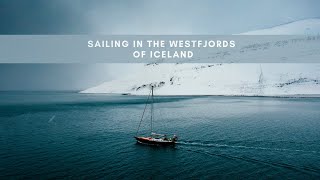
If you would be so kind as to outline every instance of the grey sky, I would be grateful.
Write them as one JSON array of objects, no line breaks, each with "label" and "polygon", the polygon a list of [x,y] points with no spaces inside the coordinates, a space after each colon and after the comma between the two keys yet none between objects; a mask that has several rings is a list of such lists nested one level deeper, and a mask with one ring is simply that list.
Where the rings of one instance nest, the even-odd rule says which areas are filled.
[{"label": "grey sky", "polygon": [[[95,70],[103,72],[103,68],[98,66],[91,65],[91,66],[79,64],[0,64],[0,90],[73,90],[82,89],[91,85],[93,86],[102,82],[109,79],[106,77],[108,76],[107,69],[104,69],[105,77],[95,73]],[[92,78],[93,75],[96,78]]]},{"label": "grey sky", "polygon": [[133,73],[142,65],[140,64],[134,64],[130,65],[120,64],[112,64],[111,66],[108,64],[38,64],[22,64],[17,63],[15,64],[0,64],[0,91],[21,90],[33,91],[42,90],[83,90],[90,87],[98,85],[106,81],[111,80],[116,77],[121,75]]},{"label": "grey sky", "polygon": [[231,0],[136,0],[109,0],[105,1],[97,0],[56,0],[52,1],[34,0],[2,0],[0,3],[0,34],[234,34],[264,28],[302,19],[320,17],[320,1],[316,0],[243,0],[239,1]]}]

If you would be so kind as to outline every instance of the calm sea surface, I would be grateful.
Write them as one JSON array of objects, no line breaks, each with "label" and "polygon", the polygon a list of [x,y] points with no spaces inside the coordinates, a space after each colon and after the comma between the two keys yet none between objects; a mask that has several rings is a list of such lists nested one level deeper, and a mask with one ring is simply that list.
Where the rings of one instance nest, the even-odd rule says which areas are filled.
[{"label": "calm sea surface", "polygon": [[[173,179],[196,178],[204,179],[219,178],[264,178],[292,178],[296,179],[309,178],[320,179],[320,98],[274,98],[252,97],[177,97],[156,97],[155,111],[154,132],[169,134],[177,134],[180,142],[174,147],[153,147],[137,144],[133,138],[135,134],[145,105],[146,96],[95,95],[81,94],[69,92],[0,92],[0,179],[16,178],[37,179],[80,179],[139,179]],[[143,120],[140,135],[149,132],[150,124],[148,110],[146,116]]]}]

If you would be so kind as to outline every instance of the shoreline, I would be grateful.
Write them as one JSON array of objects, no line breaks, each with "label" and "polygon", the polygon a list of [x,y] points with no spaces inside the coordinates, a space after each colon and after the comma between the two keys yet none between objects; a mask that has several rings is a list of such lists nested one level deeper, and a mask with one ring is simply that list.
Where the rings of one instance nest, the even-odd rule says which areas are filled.
[{"label": "shoreline", "polygon": [[[280,98],[320,98],[320,94],[304,94],[286,95],[209,95],[211,94],[205,95],[207,94],[199,95],[192,95],[188,94],[184,95],[180,95],[160,94],[155,95],[158,97],[168,97],[172,96],[179,97],[183,96],[184,97],[188,96],[197,97],[205,97],[209,96],[222,97],[263,97]],[[109,95],[113,95],[130,96],[147,96],[149,95],[139,94],[121,93],[91,93],[77,92],[80,94],[92,94]]]},{"label": "shoreline", "polygon": [[[235,95],[231,94],[229,95],[225,95],[219,94],[221,95],[205,94],[160,94],[156,94],[157,97],[205,97],[211,96],[218,97],[261,97],[268,98],[266,97],[273,98],[320,98],[320,94],[304,94],[284,95]],[[53,90],[45,91],[47,90],[35,91],[19,91],[13,90],[15,91],[0,91],[0,94],[5,93],[69,93],[73,94],[73,93],[77,94],[90,95],[110,95],[129,96],[148,96],[145,94],[140,94],[120,93],[87,93],[77,90]]]}]

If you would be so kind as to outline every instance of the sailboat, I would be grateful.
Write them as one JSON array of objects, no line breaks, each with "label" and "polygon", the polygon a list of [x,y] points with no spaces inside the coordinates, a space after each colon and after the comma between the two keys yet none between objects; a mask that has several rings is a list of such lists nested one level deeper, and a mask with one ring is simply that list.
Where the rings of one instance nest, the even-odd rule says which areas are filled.
[{"label": "sailboat", "polygon": [[[149,145],[164,146],[170,146],[175,145],[178,139],[179,138],[175,135],[171,136],[173,137],[168,137],[167,135],[163,134],[154,133],[153,130],[154,109],[153,105],[154,103],[154,95],[153,90],[154,92],[154,87],[152,84],[151,88],[151,92],[149,93],[147,101],[141,118],[136,135],[134,138],[136,139],[138,143]],[[138,136],[139,130],[148,104],[150,97],[150,93],[151,95],[151,112],[150,125],[151,133],[150,131],[150,136]]]}]

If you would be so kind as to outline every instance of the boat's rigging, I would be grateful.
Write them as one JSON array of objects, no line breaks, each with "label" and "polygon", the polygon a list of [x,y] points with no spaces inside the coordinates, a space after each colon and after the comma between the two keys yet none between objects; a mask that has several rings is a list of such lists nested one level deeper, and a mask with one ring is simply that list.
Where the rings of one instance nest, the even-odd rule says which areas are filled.
[{"label": "boat's rigging", "polygon": [[151,86],[151,94],[152,92],[151,97],[151,102],[152,100],[151,107],[151,132],[149,133],[152,133],[153,127],[154,113],[154,99],[153,88],[155,87]]},{"label": "boat's rigging", "polygon": [[143,118],[147,107],[151,92],[150,91],[147,99],[147,100],[145,104],[144,110],[140,121],[139,124],[136,134],[137,135],[139,131]]},{"label": "boat's rigging", "polygon": [[150,97],[151,97],[151,114],[150,112],[151,116],[150,129],[150,133],[154,132],[153,131],[154,114],[154,90],[153,92],[154,86],[151,86],[151,89],[148,96],[147,100],[145,104],[146,104],[144,108],[144,110],[142,114],[141,119],[139,123],[139,124],[136,134],[137,135],[140,129],[141,125],[142,122],[146,111],[147,107]]}]

